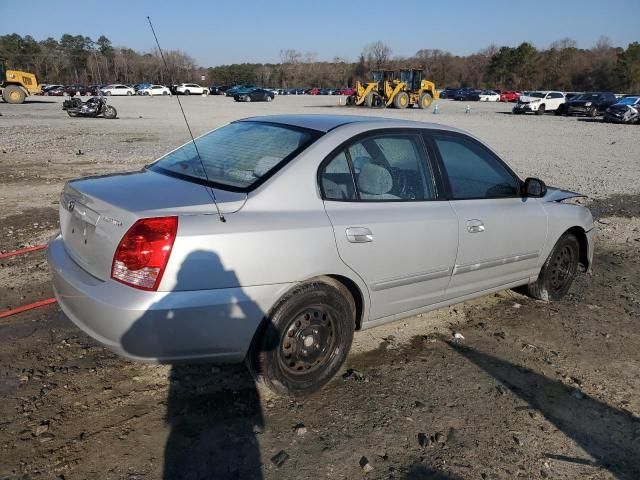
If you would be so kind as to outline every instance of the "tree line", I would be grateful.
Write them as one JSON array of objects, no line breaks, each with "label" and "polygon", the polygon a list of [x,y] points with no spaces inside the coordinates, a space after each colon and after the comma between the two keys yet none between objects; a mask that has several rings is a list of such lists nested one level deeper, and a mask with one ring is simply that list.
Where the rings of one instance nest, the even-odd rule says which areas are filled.
[{"label": "tree line", "polygon": [[523,90],[552,89],[567,91],[611,90],[621,92],[640,92],[640,43],[634,41],[625,48],[612,46],[609,40],[603,37],[591,49],[578,48],[575,41],[567,38],[552,43],[548,48],[538,49],[526,41],[515,47],[492,45],[473,54],[461,56],[437,49],[421,49],[411,56],[393,55],[392,48],[380,41],[366,45],[355,62],[339,57],[320,62],[315,53],[288,49],[280,51],[279,63],[244,63],[202,68],[187,53],[176,50],[165,52],[166,68],[157,50],[139,53],[129,48],[115,47],[104,34],[95,41],[86,36],[65,34],[58,40],[51,38],[39,41],[28,35],[0,35],[0,55],[13,68],[35,72],[40,82],[68,84],[129,83],[149,82],[165,84],[187,82],[201,83],[201,76],[205,75],[207,84],[223,85],[249,83],[272,87],[334,87],[353,86],[356,80],[368,80],[374,69],[422,68],[425,72],[425,77],[434,81],[437,86],[492,88]]}]

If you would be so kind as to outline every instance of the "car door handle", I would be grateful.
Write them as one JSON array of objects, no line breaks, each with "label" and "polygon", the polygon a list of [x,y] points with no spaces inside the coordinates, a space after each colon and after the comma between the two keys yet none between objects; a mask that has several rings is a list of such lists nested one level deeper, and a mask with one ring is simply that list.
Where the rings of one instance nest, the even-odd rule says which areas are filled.
[{"label": "car door handle", "polygon": [[484,231],[485,229],[484,223],[480,220],[474,219],[466,221],[466,225],[467,231],[470,233],[480,233]]},{"label": "car door handle", "polygon": [[373,241],[373,235],[370,229],[363,227],[348,227],[346,230],[346,235],[349,242],[354,243],[365,243]]}]

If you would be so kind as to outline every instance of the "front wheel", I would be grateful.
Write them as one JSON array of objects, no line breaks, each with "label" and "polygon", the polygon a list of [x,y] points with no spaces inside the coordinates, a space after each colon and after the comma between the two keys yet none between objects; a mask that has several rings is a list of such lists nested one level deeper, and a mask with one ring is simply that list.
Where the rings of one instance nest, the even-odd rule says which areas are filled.
[{"label": "front wheel", "polygon": [[190,90],[185,90],[184,95],[189,95],[191,94]]},{"label": "front wheel", "polygon": [[545,301],[554,300],[560,300],[568,291],[577,273],[578,268],[580,247],[578,241],[574,235],[570,233],[565,233],[557,242],[542,268],[536,282],[532,283],[527,286],[527,291],[528,295],[534,298]]},{"label": "front wheel", "polygon": [[322,277],[304,283],[294,289],[278,302],[255,344],[249,358],[249,367],[260,382],[275,393],[294,396],[308,394],[321,388],[339,371],[347,356],[351,346],[355,324],[355,304],[353,298],[347,288],[339,282],[329,277]]},{"label": "front wheel", "polygon": [[109,119],[114,119],[117,117],[117,113],[116,109],[112,106],[111,105],[107,105],[104,110],[104,118]]},{"label": "front wheel", "polygon": [[592,118],[596,117],[598,112],[597,107],[593,106],[589,109],[588,114],[588,116]]},{"label": "front wheel", "polygon": [[420,95],[419,102],[419,107],[422,109],[428,109],[431,104],[433,100],[433,98],[430,93],[425,92]]},{"label": "front wheel", "polygon": [[540,105],[540,106],[536,112],[536,115],[544,115],[546,109],[545,105]]},{"label": "front wheel", "polygon": [[268,102],[270,102],[274,99],[272,97],[268,95],[266,98],[267,103]]}]

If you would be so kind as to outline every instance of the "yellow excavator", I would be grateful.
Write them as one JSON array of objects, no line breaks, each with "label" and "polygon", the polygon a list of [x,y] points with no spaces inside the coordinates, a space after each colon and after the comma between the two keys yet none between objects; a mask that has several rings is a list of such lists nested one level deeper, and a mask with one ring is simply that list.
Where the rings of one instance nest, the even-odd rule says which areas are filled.
[{"label": "yellow excavator", "polygon": [[7,69],[6,64],[4,59],[0,59],[0,89],[1,95],[5,102],[13,104],[19,104],[24,103],[26,97],[41,92],[41,88],[38,84],[35,74],[16,70]]},{"label": "yellow excavator", "polygon": [[416,105],[422,109],[428,108],[434,99],[440,99],[434,83],[423,78],[423,71],[419,69],[407,69],[396,71],[392,70],[372,71],[372,81],[365,83],[357,82],[355,94],[347,104],[362,105],[382,108],[391,106],[402,109]]}]

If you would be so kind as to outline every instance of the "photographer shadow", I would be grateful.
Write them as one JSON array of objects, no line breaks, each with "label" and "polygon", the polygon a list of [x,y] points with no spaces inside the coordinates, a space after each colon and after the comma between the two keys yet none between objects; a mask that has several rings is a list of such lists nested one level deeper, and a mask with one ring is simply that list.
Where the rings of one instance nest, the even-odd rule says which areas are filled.
[{"label": "photographer shadow", "polygon": [[[165,446],[163,476],[164,480],[235,479],[262,479],[262,464],[258,440],[264,421],[259,394],[254,380],[244,365],[215,365],[207,363],[179,362],[172,363],[165,418],[170,430]],[[224,351],[224,337],[247,331],[257,318],[264,319],[266,314],[240,289],[219,289],[216,300],[222,306],[204,314],[202,310],[187,311],[184,307],[180,310],[171,310],[176,300],[169,295],[155,303],[123,336],[122,345],[126,352],[134,356],[152,358],[170,358],[183,348],[193,345],[195,351],[207,349]],[[217,255],[209,251],[195,251],[188,256],[181,265],[174,290],[198,294],[205,292],[194,291],[194,279],[204,275],[214,278],[222,285],[239,285],[235,272],[225,269]],[[215,323],[217,319],[221,323],[226,318],[226,331]],[[226,300],[219,297],[227,292],[230,297]],[[207,322],[210,328],[202,329],[202,322]],[[263,328],[269,328],[270,322],[263,321]],[[158,316],[158,311],[167,312],[162,316]],[[228,318],[233,318],[233,325],[229,324]]]},{"label": "photographer shadow", "polygon": [[535,409],[595,460],[575,458],[549,453],[544,454],[547,458],[559,460],[580,465],[588,465],[605,468],[616,478],[634,480],[640,478],[640,422],[627,412],[617,409],[582,392],[568,387],[564,384],[540,374],[529,368],[520,366],[461,344],[443,338],[442,340],[454,350],[490,375]]}]

